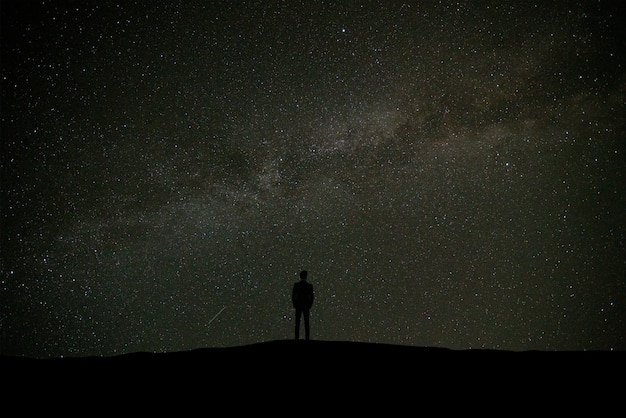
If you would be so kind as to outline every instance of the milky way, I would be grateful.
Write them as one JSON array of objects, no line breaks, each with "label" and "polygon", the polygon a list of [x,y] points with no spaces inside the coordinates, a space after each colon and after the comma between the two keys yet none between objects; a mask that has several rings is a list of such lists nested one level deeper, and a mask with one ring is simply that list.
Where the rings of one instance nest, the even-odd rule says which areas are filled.
[{"label": "milky way", "polygon": [[622,9],[602,1],[530,3],[526,2],[268,2],[8,1],[2,3],[2,353],[40,357],[98,355],[230,346],[294,337],[290,290],[301,269],[307,269],[316,294],[311,320],[312,339],[375,342],[460,349],[547,350],[626,350],[625,218],[624,213],[625,44]]}]

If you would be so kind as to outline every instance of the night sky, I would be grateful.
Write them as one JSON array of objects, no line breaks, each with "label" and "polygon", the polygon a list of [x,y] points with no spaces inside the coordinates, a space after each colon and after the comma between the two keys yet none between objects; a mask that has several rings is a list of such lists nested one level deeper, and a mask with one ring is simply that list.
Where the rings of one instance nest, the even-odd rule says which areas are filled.
[{"label": "night sky", "polygon": [[294,337],[291,289],[304,268],[316,292],[311,316],[311,338],[467,349],[536,350],[626,350],[625,91],[626,42],[623,7],[603,1],[337,2],[303,1],[2,1],[1,80],[2,200],[1,353],[36,357],[110,355],[142,351],[158,352],[233,346]]}]

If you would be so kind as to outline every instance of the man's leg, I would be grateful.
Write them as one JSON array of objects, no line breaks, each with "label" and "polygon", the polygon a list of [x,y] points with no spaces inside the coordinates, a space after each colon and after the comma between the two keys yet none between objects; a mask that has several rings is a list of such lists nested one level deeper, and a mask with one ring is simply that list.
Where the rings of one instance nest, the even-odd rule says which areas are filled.
[{"label": "man's leg", "polygon": [[302,312],[302,310],[296,308],[295,317],[295,339],[298,340],[299,338],[300,323]]},{"label": "man's leg", "polygon": [[306,340],[309,340],[310,336],[309,317],[309,313],[311,312],[307,309],[303,311],[304,318],[305,332],[305,336]]}]

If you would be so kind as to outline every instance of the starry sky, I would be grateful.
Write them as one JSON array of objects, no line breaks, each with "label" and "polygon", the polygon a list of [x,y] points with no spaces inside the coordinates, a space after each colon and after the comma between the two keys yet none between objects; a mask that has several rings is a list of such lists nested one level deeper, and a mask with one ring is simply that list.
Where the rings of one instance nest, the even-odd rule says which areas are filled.
[{"label": "starry sky", "polygon": [[457,349],[545,350],[626,350],[625,151],[625,52],[624,9],[618,2],[434,1],[2,1],[1,110],[2,261],[0,326],[2,354],[40,357],[110,355],[142,351],[158,352],[241,345],[294,337],[291,289],[304,268],[317,297],[310,316],[312,339],[387,343]]}]

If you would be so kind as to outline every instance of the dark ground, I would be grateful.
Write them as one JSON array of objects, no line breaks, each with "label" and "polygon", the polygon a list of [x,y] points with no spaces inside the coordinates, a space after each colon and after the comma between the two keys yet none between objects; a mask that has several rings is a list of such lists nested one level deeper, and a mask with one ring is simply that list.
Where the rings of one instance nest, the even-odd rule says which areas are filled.
[{"label": "dark ground", "polygon": [[[622,357],[621,352],[583,351],[526,351],[520,352],[500,350],[453,350],[445,348],[409,346],[361,342],[276,340],[248,345],[222,348],[202,348],[186,351],[163,353],[141,352],[105,357],[72,357],[40,359],[5,356],[0,357],[1,364],[5,370],[19,374],[27,370],[37,373],[61,372],[78,376],[87,376],[93,371],[109,374],[132,369],[150,371],[158,375],[159,371],[204,373],[218,375],[225,378],[239,374],[264,373],[273,374],[282,373],[286,375],[299,374],[322,378],[327,375],[369,376],[373,374],[381,375],[437,373],[443,370],[454,372],[486,372],[492,366],[499,366],[522,375],[537,372],[547,372],[551,369],[563,371],[577,367],[582,371],[591,372],[590,363],[606,366]],[[489,373],[501,373],[495,368]]]},{"label": "dark ground", "polygon": [[[238,347],[220,348],[201,348],[183,352],[161,353],[137,353],[108,357],[34,359],[0,356],[5,404],[17,401],[26,411],[43,407],[76,410],[78,400],[105,410],[122,402],[132,406],[163,412],[168,408],[184,409],[194,405],[210,409],[215,405],[228,406],[235,411],[261,408],[277,412],[296,401],[311,408],[355,402],[357,410],[369,412],[369,405],[386,408],[425,403],[447,411],[461,407],[474,408],[485,402],[482,408],[494,409],[494,402],[523,401],[522,409],[540,402],[557,403],[562,408],[572,408],[574,402],[591,403],[596,393],[606,399],[600,404],[594,403],[594,408],[611,406],[612,392],[620,393],[622,385],[614,378],[623,379],[623,356],[621,352],[572,352],[472,350],[451,350],[443,348],[402,346],[360,342],[278,340]],[[42,398],[53,402],[42,405]]]}]

